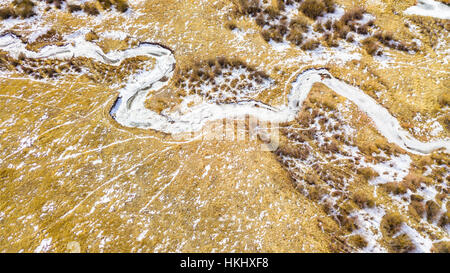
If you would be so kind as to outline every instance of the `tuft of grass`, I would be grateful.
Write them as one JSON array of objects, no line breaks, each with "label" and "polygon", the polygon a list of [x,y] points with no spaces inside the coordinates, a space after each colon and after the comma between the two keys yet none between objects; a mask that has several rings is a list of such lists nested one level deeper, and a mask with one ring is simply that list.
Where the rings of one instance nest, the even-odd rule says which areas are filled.
[{"label": "tuft of grass", "polygon": [[0,9],[0,18],[2,19],[15,18],[19,18],[19,17],[23,19],[31,17],[35,15],[34,9],[35,5],[34,1],[28,0],[14,0],[12,3],[12,7],[8,7]]},{"label": "tuft of grass", "polygon": [[319,0],[306,0],[304,1],[303,1],[299,9],[304,14],[312,19],[315,19],[324,13],[327,9],[327,8],[323,1]]},{"label": "tuft of grass", "polygon": [[327,46],[332,47],[338,47],[339,45],[338,40],[336,36],[332,34],[327,32],[324,36],[324,40],[327,45]]},{"label": "tuft of grass", "polygon": [[435,221],[440,213],[440,209],[439,205],[435,202],[431,200],[429,200],[425,203],[425,207],[427,218],[428,221],[433,222]]},{"label": "tuft of grass", "polygon": [[0,11],[0,18],[3,19],[7,19],[16,17],[13,9],[9,7],[5,7],[7,8],[1,8]]},{"label": "tuft of grass", "polygon": [[309,150],[300,147],[288,146],[281,146],[276,150],[276,154],[279,156],[286,156],[299,159],[306,160],[309,155]]},{"label": "tuft of grass", "polygon": [[348,240],[349,240],[350,244],[354,245],[355,246],[360,249],[362,249],[368,246],[368,243],[364,237],[360,235],[353,235],[351,236],[350,236]]},{"label": "tuft of grass", "polygon": [[31,17],[35,15],[34,9],[35,3],[30,0],[14,0],[13,3],[15,7],[15,12],[17,16],[23,18],[27,18]]},{"label": "tuft of grass", "polygon": [[77,12],[77,11],[81,11],[82,9],[82,7],[80,5],[76,4],[68,4],[68,6],[67,6],[70,13]]},{"label": "tuft of grass", "polygon": [[271,40],[272,40],[276,42],[282,42],[283,40],[283,36],[280,32],[276,27],[271,26],[270,28],[261,32],[262,37],[268,42]]},{"label": "tuft of grass", "polygon": [[345,24],[347,24],[352,21],[356,20],[360,20],[363,18],[363,14],[367,11],[364,8],[360,7],[356,8],[355,8],[348,11],[341,17],[341,21]]},{"label": "tuft of grass", "polygon": [[255,15],[259,12],[261,11],[260,3],[259,0],[239,0],[237,4],[238,4],[238,8],[240,13],[242,14],[249,15]]},{"label": "tuft of grass", "polygon": [[402,234],[392,239],[389,243],[389,247],[391,251],[398,253],[407,253],[415,250],[415,245],[407,234]]},{"label": "tuft of grass", "polygon": [[418,216],[416,217],[422,218],[425,212],[425,209],[423,203],[419,201],[413,200],[412,200],[410,204],[410,205],[409,209],[412,214]]},{"label": "tuft of grass", "polygon": [[379,175],[376,171],[369,167],[363,167],[365,168],[361,168],[357,169],[357,173],[365,178],[366,181],[368,181],[374,178],[379,176]]},{"label": "tuft of grass", "polygon": [[422,183],[426,183],[426,181],[427,179],[421,175],[413,172],[411,172],[406,176],[402,182],[402,183],[404,186],[412,191],[416,191],[416,190],[420,185]]},{"label": "tuft of grass", "polygon": [[381,224],[381,228],[387,235],[391,237],[393,236],[400,231],[401,227],[404,222],[403,218],[400,214],[396,213],[387,213],[382,219]]},{"label": "tuft of grass", "polygon": [[271,20],[272,18],[272,20],[276,18],[280,15],[279,11],[274,8],[275,7],[270,6],[265,9],[264,9],[263,13],[267,15]]},{"label": "tuft of grass", "polygon": [[381,185],[386,192],[391,193],[397,195],[401,195],[406,193],[407,191],[407,189],[403,184],[395,182],[389,182]]},{"label": "tuft of grass", "polygon": [[313,50],[319,47],[320,46],[320,42],[318,40],[312,39],[310,39],[306,41],[305,42],[302,46],[302,50]]},{"label": "tuft of grass", "polygon": [[90,15],[94,15],[94,16],[99,14],[100,13],[95,3],[91,2],[86,2],[83,6],[83,11]]},{"label": "tuft of grass", "polygon": [[237,26],[235,22],[234,21],[230,21],[226,23],[225,26],[227,29],[232,30],[237,29]]},{"label": "tuft of grass", "polygon": [[373,56],[377,55],[381,55],[382,53],[381,47],[378,45],[377,40],[372,37],[370,37],[362,41],[363,46],[366,51],[368,54]]},{"label": "tuft of grass", "polygon": [[99,38],[99,37],[95,32],[91,30],[91,31],[86,34],[85,36],[85,40],[87,41],[91,41],[98,40]]},{"label": "tuft of grass", "polygon": [[122,12],[126,12],[129,8],[129,6],[126,0],[115,0],[114,3],[115,1],[115,6],[118,11]]},{"label": "tuft of grass", "polygon": [[448,225],[450,225],[450,212],[448,211],[444,213],[443,214],[440,219],[438,223],[439,225],[440,226],[444,228]]},{"label": "tuft of grass", "polygon": [[126,0],[98,0],[103,9],[108,10],[112,7],[114,6],[118,11],[123,12],[124,12],[128,10],[129,6]]},{"label": "tuft of grass", "polygon": [[361,208],[371,208],[375,207],[375,202],[371,196],[365,192],[361,191],[360,191],[353,193],[353,200],[357,206],[358,205]]},{"label": "tuft of grass", "polygon": [[450,253],[450,241],[443,241],[435,243],[434,243],[432,248],[431,251],[431,252],[436,253]]},{"label": "tuft of grass", "polygon": [[335,5],[334,0],[323,0],[323,4],[324,3],[326,7],[326,11],[329,13],[333,13],[335,10]]}]

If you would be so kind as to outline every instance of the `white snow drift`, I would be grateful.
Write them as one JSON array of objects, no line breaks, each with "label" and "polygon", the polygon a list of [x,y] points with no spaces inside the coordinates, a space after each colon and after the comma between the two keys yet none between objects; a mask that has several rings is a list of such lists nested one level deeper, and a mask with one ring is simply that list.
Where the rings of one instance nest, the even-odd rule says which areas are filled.
[{"label": "white snow drift", "polygon": [[418,4],[407,9],[404,13],[407,14],[425,16],[433,17],[443,19],[450,19],[450,6],[447,5],[443,3],[432,0],[418,0]]},{"label": "white snow drift", "polygon": [[64,46],[46,46],[38,52],[28,51],[22,41],[13,35],[8,34],[0,37],[0,48],[9,52],[12,56],[17,58],[21,52],[27,57],[38,58],[55,58],[62,59],[76,57],[87,57],[112,65],[119,65],[124,59],[137,56],[149,56],[156,59],[155,69],[137,73],[129,78],[125,87],[119,90],[119,97],[110,112],[116,121],[125,126],[152,129],[166,133],[173,134],[199,131],[209,121],[227,118],[240,118],[250,115],[267,122],[287,122],[293,120],[302,106],[314,83],[323,83],[340,95],[345,97],[354,103],[372,119],[379,132],[386,137],[388,141],[396,144],[408,151],[413,153],[424,154],[443,148],[448,152],[450,140],[439,140],[426,143],[418,140],[400,126],[399,122],[383,107],[361,90],[335,78],[325,69],[314,69],[308,70],[299,75],[292,85],[292,89],[288,97],[288,104],[280,107],[272,107],[257,101],[248,101],[229,104],[219,104],[204,102],[191,108],[186,111],[167,114],[159,114],[145,107],[144,103],[149,91],[159,89],[166,84],[173,74],[175,66],[175,59],[171,51],[159,45],[144,43],[135,48],[122,51],[116,51],[106,54],[95,44],[85,41],[83,36],[75,36],[71,42]]}]

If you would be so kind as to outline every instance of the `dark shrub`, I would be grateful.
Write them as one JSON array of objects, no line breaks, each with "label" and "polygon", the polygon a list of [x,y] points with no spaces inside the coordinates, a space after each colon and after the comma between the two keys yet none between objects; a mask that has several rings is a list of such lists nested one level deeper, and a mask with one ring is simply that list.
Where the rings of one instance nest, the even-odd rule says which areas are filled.
[{"label": "dark shrub", "polygon": [[313,19],[315,19],[321,15],[326,11],[326,7],[324,3],[320,0],[306,0],[301,4],[300,8],[300,12],[301,11],[307,16]]}]

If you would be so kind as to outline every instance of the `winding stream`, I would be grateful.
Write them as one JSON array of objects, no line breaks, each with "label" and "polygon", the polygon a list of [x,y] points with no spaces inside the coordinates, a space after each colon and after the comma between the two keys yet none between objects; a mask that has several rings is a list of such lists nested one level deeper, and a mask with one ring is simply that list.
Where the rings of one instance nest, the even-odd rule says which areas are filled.
[{"label": "winding stream", "polygon": [[170,134],[199,131],[209,121],[227,118],[238,118],[247,115],[252,115],[263,121],[268,121],[281,123],[293,120],[302,106],[303,102],[307,97],[314,83],[323,83],[338,94],[345,97],[354,103],[372,119],[377,129],[389,142],[394,143],[411,153],[426,154],[438,149],[450,150],[450,140],[439,140],[427,142],[423,142],[416,139],[408,132],[401,127],[397,119],[392,116],[389,112],[361,90],[333,77],[326,69],[311,69],[300,74],[292,84],[292,89],[288,96],[288,103],[279,107],[272,107],[257,101],[245,101],[232,104],[219,104],[205,102],[192,107],[186,113],[176,112],[165,115],[157,113],[145,107],[145,101],[149,91],[162,88],[173,75],[176,61],[171,51],[159,45],[147,43],[142,43],[138,47],[121,51],[110,52],[106,54],[96,45],[85,40],[82,36],[74,37],[70,44],[63,46],[46,46],[38,52],[28,51],[24,43],[17,37],[10,33],[0,37],[0,49],[6,51],[16,59],[21,53],[30,58],[69,59],[73,57],[87,57],[106,64],[118,66],[124,59],[140,56],[148,56],[156,59],[155,67],[151,70],[139,72],[129,77],[124,88],[120,89],[118,98],[110,111],[111,116],[119,123],[124,126],[151,129]]}]

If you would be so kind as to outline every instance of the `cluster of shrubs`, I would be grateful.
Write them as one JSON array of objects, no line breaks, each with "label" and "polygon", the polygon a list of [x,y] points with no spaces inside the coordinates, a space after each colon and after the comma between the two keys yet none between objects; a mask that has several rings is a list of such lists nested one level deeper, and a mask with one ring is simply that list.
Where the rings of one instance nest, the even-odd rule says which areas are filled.
[{"label": "cluster of shrubs", "polygon": [[[269,80],[269,76],[263,72],[257,70],[253,67],[248,65],[240,60],[236,59],[228,59],[224,57],[217,57],[217,58],[195,63],[193,66],[178,70],[174,76],[173,80],[175,87],[182,89],[187,89],[199,95],[201,95],[209,99],[214,99],[219,103],[228,103],[231,98],[222,98],[216,95],[221,93],[221,91],[229,92],[237,95],[238,90],[250,89],[254,87],[253,84],[261,84],[265,81]],[[246,70],[246,73],[242,73],[239,79],[237,78],[232,79],[233,70],[241,70]],[[210,84],[214,86],[207,94],[201,87],[204,84]],[[225,82],[221,85],[217,87],[216,78],[219,76],[223,77]]]},{"label": "cluster of shrubs", "polygon": [[[124,12],[128,10],[129,6],[126,0],[98,0],[96,1],[86,2],[81,5],[77,4],[67,4],[67,8],[69,12],[74,13],[72,12],[83,11],[90,15],[96,15],[100,14],[101,9],[105,10],[109,10],[114,6],[119,12]],[[11,6],[4,8],[0,9],[0,19],[17,18],[28,18],[34,16],[35,14],[34,10],[35,4],[32,0],[14,0]],[[64,4],[67,0],[44,0],[48,5],[46,9],[49,10],[53,6],[58,9],[62,9]]]},{"label": "cluster of shrubs", "polygon": [[[100,12],[99,6],[104,10],[109,10],[113,7],[115,7],[118,11],[123,12],[127,11],[129,7],[129,6],[126,0],[97,0],[98,4],[95,2],[87,2],[82,5],[74,4],[68,4],[68,8],[69,12],[72,12],[81,11],[81,10],[90,15],[98,15]],[[55,0],[58,1],[66,1],[64,0]],[[49,1],[55,1],[53,0],[46,0]]]},{"label": "cluster of shrubs", "polygon": [[97,82],[114,82],[119,79],[123,78],[141,68],[143,60],[138,57],[131,58],[124,60],[120,66],[113,66],[97,63],[90,59],[86,58],[74,58],[67,60],[48,60],[37,58],[27,58],[24,54],[20,54],[17,59],[13,58],[5,52],[0,51],[0,70],[16,71],[28,75],[37,79],[53,79],[57,78],[63,74],[80,73],[85,69],[89,72],[85,74],[90,80]]},{"label": "cluster of shrubs", "polygon": [[[307,33],[311,25],[311,20],[315,21],[318,17],[327,13],[331,13],[335,11],[335,4],[333,0],[278,0],[275,6],[271,5],[263,8],[259,0],[240,0],[238,12],[244,15],[248,15],[254,18],[256,23],[262,28],[261,35],[267,42],[271,41],[280,42],[286,40],[295,45],[301,46],[303,50],[311,50],[315,49],[320,45],[320,41],[316,39],[305,39],[305,33]],[[345,13],[341,20],[335,21],[330,19],[323,24],[317,21],[314,25],[314,31],[324,33],[323,39],[328,46],[338,46],[337,40],[340,38],[352,41],[352,36],[347,35],[352,31],[361,34],[368,34],[370,26],[373,26],[373,20],[362,26],[355,23],[356,20],[362,19],[365,10],[361,8],[355,8]],[[296,3],[299,5],[299,13],[296,18],[291,19],[284,15],[285,7]]]},{"label": "cluster of shrubs", "polygon": [[[329,12],[334,12],[335,6],[333,0],[277,0],[275,5],[271,5],[264,7],[261,5],[259,0],[240,0],[238,3],[238,13],[251,16],[261,28],[265,28],[261,32],[262,37],[267,41],[272,40],[276,42],[282,42],[286,40],[298,46],[304,45],[303,50],[311,50],[317,48],[320,43],[316,40],[310,40],[304,41],[304,33],[307,32],[310,24],[309,21],[311,19],[315,20],[319,16]],[[299,12],[298,18],[290,19],[283,13],[287,5],[292,5],[296,3],[299,5]]]},{"label": "cluster of shrubs", "polygon": [[23,19],[31,17],[35,15],[34,9],[35,5],[35,3],[30,0],[14,0],[11,6],[6,7],[0,9],[0,18],[2,19],[17,18],[21,18]]},{"label": "cluster of shrubs", "polygon": [[[321,41],[314,39],[304,39],[311,25],[316,33],[323,33],[322,39],[325,44],[330,47],[337,47],[339,39],[344,39],[349,42],[353,42],[355,38],[355,34],[367,35],[373,32],[374,21],[370,20],[363,24],[357,21],[362,20],[366,10],[361,7],[354,8],[348,11],[338,20],[334,20],[330,19],[323,23],[318,21],[313,25],[310,22],[327,13],[331,13],[335,11],[335,3],[331,0],[277,0],[275,5],[267,5],[263,6],[259,0],[239,0],[237,13],[250,16],[254,18],[257,25],[262,28],[261,33],[264,40],[268,41],[280,42],[287,41],[300,47],[304,50],[311,50],[315,49],[320,45]],[[408,45],[395,39],[392,33],[384,31],[379,31],[362,41],[363,46],[367,53],[374,56],[383,54],[382,45],[401,51],[418,50],[417,45],[413,43]],[[296,18],[288,18],[284,13],[286,5],[292,5],[296,3],[299,5],[299,13]],[[236,26],[233,24],[229,26],[233,30]]]}]

